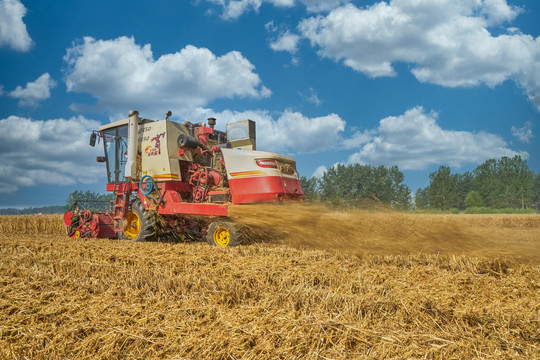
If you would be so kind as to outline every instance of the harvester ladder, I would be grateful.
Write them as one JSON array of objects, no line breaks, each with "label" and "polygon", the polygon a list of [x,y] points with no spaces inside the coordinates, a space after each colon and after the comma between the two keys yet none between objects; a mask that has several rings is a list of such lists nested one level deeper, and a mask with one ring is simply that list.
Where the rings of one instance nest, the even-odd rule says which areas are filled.
[{"label": "harvester ladder", "polygon": [[129,184],[115,184],[116,196],[116,202],[115,202],[113,218],[116,220],[120,220],[125,218],[128,210],[129,203],[129,199],[131,191]]}]

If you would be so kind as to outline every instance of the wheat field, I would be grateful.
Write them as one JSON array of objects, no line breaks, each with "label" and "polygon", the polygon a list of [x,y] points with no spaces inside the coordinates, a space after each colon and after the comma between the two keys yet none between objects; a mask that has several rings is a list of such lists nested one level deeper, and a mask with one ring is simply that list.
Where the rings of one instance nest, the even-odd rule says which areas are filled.
[{"label": "wheat field", "polygon": [[245,232],[244,245],[227,249],[214,248],[203,243],[140,243],[103,239],[73,239],[65,237],[60,216],[0,216],[0,358],[11,359],[399,359],[540,359],[540,215],[425,215],[384,212],[336,211],[314,206],[295,205],[290,207],[246,206],[231,209],[231,216]]}]

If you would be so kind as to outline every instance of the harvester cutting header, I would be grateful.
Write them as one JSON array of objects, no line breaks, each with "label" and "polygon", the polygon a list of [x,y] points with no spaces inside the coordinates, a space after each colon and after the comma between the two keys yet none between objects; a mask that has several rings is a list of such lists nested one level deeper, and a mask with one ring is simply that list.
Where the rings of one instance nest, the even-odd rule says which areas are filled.
[{"label": "harvester cutting header", "polygon": [[116,237],[138,241],[152,240],[158,237],[168,237],[188,239],[204,236],[210,244],[220,246],[236,246],[240,240],[233,223],[227,220],[229,205],[304,199],[294,159],[284,155],[256,150],[255,122],[246,120],[228,124],[226,133],[215,129],[216,119],[210,117],[206,123],[179,123],[168,120],[172,112],[168,112],[165,120],[141,119],[137,111],[131,111],[128,118],[102,126],[91,134],[90,145],[94,147],[98,138],[103,140],[105,155],[96,159],[106,164],[108,179],[107,190],[115,193],[114,209],[109,212],[95,212],[75,206],[65,214],[64,219],[68,234],[73,237]]}]

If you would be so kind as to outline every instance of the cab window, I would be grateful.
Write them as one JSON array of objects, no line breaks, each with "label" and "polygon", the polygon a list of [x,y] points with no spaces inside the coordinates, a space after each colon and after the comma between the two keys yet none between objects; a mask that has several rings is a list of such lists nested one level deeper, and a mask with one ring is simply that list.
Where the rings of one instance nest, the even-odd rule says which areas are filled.
[{"label": "cab window", "polygon": [[109,129],[103,131],[105,152],[107,167],[108,183],[117,183],[124,182],[125,165],[127,161],[127,152],[128,148],[127,144],[128,132],[128,128],[126,124],[118,127]]}]

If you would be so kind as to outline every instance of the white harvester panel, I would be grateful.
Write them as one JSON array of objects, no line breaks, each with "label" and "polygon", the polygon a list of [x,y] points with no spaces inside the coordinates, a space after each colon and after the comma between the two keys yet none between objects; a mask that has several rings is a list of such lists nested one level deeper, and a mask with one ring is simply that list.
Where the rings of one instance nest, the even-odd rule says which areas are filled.
[{"label": "white harvester panel", "polygon": [[[293,158],[283,155],[275,153],[260,151],[233,149],[222,149],[222,151],[226,165],[227,174],[229,179],[233,179],[250,177],[271,176],[283,176],[298,179],[298,174],[294,171],[285,171],[285,166],[295,166],[295,161]],[[274,159],[276,167],[270,167],[266,161]],[[259,160],[260,165],[256,162]]]},{"label": "white harvester panel", "polygon": [[139,131],[139,150],[141,155],[142,165],[142,175],[150,175],[155,181],[180,180],[180,173],[179,160],[192,161],[192,156],[190,152],[185,152],[181,157],[178,153],[179,148],[177,144],[177,140],[180,134],[189,134],[185,126],[168,120],[160,120],[142,125]]},{"label": "white harvester panel", "polygon": [[290,198],[300,198],[303,194],[299,182],[294,159],[284,155],[268,152],[248,150],[228,149],[222,149],[228,180],[230,186],[233,204],[264,202],[270,202]]}]

